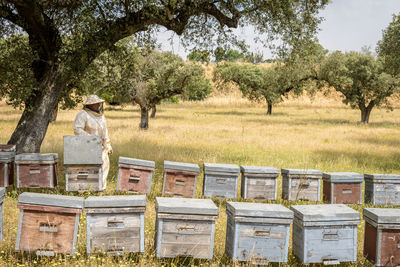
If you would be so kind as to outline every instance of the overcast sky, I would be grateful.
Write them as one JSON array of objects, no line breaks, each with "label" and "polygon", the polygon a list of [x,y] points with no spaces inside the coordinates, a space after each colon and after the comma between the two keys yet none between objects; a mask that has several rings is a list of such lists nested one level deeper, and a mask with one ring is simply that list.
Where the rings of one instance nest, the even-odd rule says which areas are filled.
[{"label": "overcast sky", "polygon": [[[321,30],[318,35],[320,42],[323,47],[332,51],[336,50],[347,51],[360,51],[363,46],[368,46],[374,50],[377,42],[382,36],[382,30],[385,29],[392,20],[392,14],[400,14],[400,0],[334,0],[320,13],[324,20],[320,25]],[[180,55],[185,58],[187,54],[176,39],[171,47],[169,39],[170,34],[166,32],[161,34],[158,39],[162,46],[162,50],[167,51],[172,51]],[[272,57],[269,51],[250,41],[248,43],[254,52],[262,52],[265,58]],[[253,36],[252,31],[247,29],[244,31],[239,29],[238,34],[247,40],[252,40]]]}]

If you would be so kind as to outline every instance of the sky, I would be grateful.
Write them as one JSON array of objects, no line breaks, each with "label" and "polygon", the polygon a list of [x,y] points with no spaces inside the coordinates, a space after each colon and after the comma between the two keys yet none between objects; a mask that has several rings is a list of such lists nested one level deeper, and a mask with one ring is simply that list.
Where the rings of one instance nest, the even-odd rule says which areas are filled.
[{"label": "sky", "polygon": [[[369,47],[374,51],[377,43],[382,37],[382,32],[389,24],[392,20],[392,14],[400,14],[400,0],[332,0],[330,4],[319,14],[325,19],[320,25],[320,30],[318,34],[318,38],[321,45],[326,49],[331,51],[340,50],[344,52],[349,51],[361,51],[361,48],[365,46]],[[162,51],[171,51],[185,58],[187,53],[179,43],[178,38],[174,37],[172,47],[169,39],[171,35],[169,32],[164,32],[159,35],[158,41],[161,45]],[[250,47],[250,51],[263,53],[265,59],[271,57],[271,52],[267,49],[250,41],[248,43]],[[237,33],[241,38],[248,40],[252,40],[254,36],[252,29],[247,29],[243,30],[238,30]]]}]

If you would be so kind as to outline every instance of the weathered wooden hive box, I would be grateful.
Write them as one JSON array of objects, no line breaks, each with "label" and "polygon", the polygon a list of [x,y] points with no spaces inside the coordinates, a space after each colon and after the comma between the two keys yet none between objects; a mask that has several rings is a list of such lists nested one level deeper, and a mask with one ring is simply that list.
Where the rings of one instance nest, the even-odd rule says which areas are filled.
[{"label": "weathered wooden hive box", "polygon": [[197,181],[197,177],[201,168],[196,164],[178,162],[164,161],[164,170],[163,191],[163,195],[168,195],[182,197],[186,197],[193,198],[195,195]]},{"label": "weathered wooden hive box", "polygon": [[100,136],[64,136],[64,164],[66,168],[66,191],[103,191],[102,172],[102,140]]},{"label": "weathered wooden hive box", "polygon": [[43,194],[24,192],[19,196],[18,203],[18,207],[20,210],[17,235],[15,249],[17,251],[27,251],[36,252],[37,255],[52,256],[57,253],[66,254],[75,254],[80,215],[82,212],[84,201],[82,197]]},{"label": "weathered wooden hive box", "polygon": [[227,202],[226,208],[227,218],[226,242],[225,247],[226,254],[234,260],[243,261],[250,261],[254,264],[266,264],[269,262],[275,262],[286,263],[288,258],[289,237],[290,225],[293,220],[293,212],[282,205],[276,204],[253,203],[237,202]]},{"label": "weathered wooden hive box", "polygon": [[362,183],[364,179],[363,175],[358,173],[352,172],[334,172],[330,173],[323,173],[323,200],[328,203],[335,204],[362,204]]},{"label": "weathered wooden hive box", "polygon": [[17,176],[17,188],[54,188],[57,184],[57,173],[58,153],[24,153],[22,154],[18,154],[15,156],[15,160]]},{"label": "weathered wooden hive box", "polygon": [[320,201],[320,188],[321,184],[322,172],[318,170],[308,169],[281,169],[282,181],[282,198],[291,201],[299,200]]},{"label": "weathered wooden hive box", "polygon": [[13,184],[14,178],[14,164],[16,149],[15,145],[0,145],[0,187],[7,187],[12,184]]},{"label": "weathered wooden hive box", "polygon": [[138,193],[149,194],[151,189],[152,175],[155,168],[155,162],[131,158],[123,157],[119,157],[119,161],[118,164],[119,168],[117,184],[117,192],[122,191],[134,193]]},{"label": "weathered wooden hive box", "polygon": [[4,240],[3,239],[4,227],[4,207],[5,191],[6,193],[5,187],[0,187],[0,241]]},{"label": "weathered wooden hive box", "polygon": [[156,256],[159,258],[167,258],[180,256],[197,258],[212,259],[213,253],[215,230],[215,224],[218,214],[218,207],[209,199],[177,198],[170,198],[156,197],[156,231],[155,238]]},{"label": "weathered wooden hive box", "polygon": [[241,196],[245,199],[260,199],[277,200],[277,179],[279,175],[279,170],[275,168],[271,167],[249,166],[241,166],[240,168],[242,173],[241,184]]},{"label": "weathered wooden hive box", "polygon": [[363,212],[365,223],[364,246],[364,255],[366,258],[377,266],[400,266],[400,209],[376,208],[364,208]]},{"label": "weathered wooden hive box", "polygon": [[146,195],[131,195],[127,196],[98,196],[100,197],[91,196],[85,200],[85,210],[87,214],[87,254],[99,252],[115,255],[121,255],[130,252],[144,252],[145,244],[144,234],[145,222],[144,214],[146,207]]},{"label": "weathered wooden hive box", "polygon": [[395,205],[400,205],[400,175],[390,174],[364,174],[365,186],[365,203],[371,203],[374,205],[384,205],[388,206]]},{"label": "weathered wooden hive box", "polygon": [[290,207],[294,212],[294,216],[292,236],[292,245],[294,255],[304,264],[316,263],[333,264],[338,264],[341,262],[356,262],[357,258],[357,226],[360,222],[360,214],[356,211],[343,204],[321,204],[317,205],[295,205]]},{"label": "weathered wooden hive box", "polygon": [[238,180],[240,172],[239,166],[232,164],[224,164],[204,163],[204,171],[203,194],[205,197],[226,198],[236,199],[237,197]]}]

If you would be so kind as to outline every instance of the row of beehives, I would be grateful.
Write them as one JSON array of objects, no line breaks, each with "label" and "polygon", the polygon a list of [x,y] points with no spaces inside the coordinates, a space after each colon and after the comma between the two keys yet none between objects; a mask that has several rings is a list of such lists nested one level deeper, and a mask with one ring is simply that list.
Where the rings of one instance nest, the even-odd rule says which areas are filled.
[{"label": "row of beehives", "polygon": [[[328,203],[346,203],[362,204],[362,184],[365,178],[366,183],[365,192],[365,202],[371,202],[375,205],[400,205],[400,175],[368,174],[364,175],[352,172],[343,172],[323,173],[317,170],[289,169],[282,169],[282,198],[289,200],[303,200],[320,201],[320,194],[321,178],[323,182],[323,200]],[[259,199],[276,200],[279,170],[273,167],[239,166],[231,164],[224,164],[204,163],[203,195],[208,197],[236,199],[239,177],[242,172],[241,185],[241,196],[245,199]],[[1,152],[2,148],[0,146],[0,186],[7,186],[13,182],[14,159],[16,167],[18,188],[35,187],[46,187],[53,188],[57,183],[57,173],[58,153],[27,153],[14,156],[15,152]],[[66,141],[64,137],[64,164],[66,168],[66,191],[102,190],[101,153],[93,159],[91,149],[81,150],[69,144],[65,145]],[[123,157],[120,157],[118,163],[119,169],[117,186],[116,190],[137,193],[150,193],[152,177],[156,162]],[[198,164],[164,161],[163,195],[169,195],[185,197],[194,197],[200,168]],[[73,145],[77,143],[83,148],[82,141],[100,142],[95,137],[71,136]],[[83,151],[89,151],[87,156],[76,157]],[[77,140],[81,140],[80,144]]]},{"label": "row of beehives", "polygon": [[[290,226],[293,222],[292,241],[293,254],[304,264],[314,263],[337,264],[341,262],[357,262],[357,226],[360,222],[360,213],[342,204],[294,205],[290,209],[278,204],[235,202],[227,202],[226,209],[227,216],[225,250],[226,254],[234,260],[251,262],[261,264],[271,262],[287,263],[288,257]],[[18,205],[20,211],[15,250],[35,252],[37,255],[50,256],[57,254],[75,254],[80,215],[84,209],[87,216],[87,254],[98,253],[106,253],[114,255],[121,255],[125,253],[145,251],[145,219],[146,199],[145,195],[105,196],[84,198],[78,197],[41,194],[24,192],[19,196]],[[175,198],[156,197],[156,229],[154,242],[157,258],[186,257],[212,259],[215,233],[215,225],[219,211],[211,199]],[[396,266],[400,264],[400,209],[378,208],[364,208],[365,229],[364,238],[364,256],[378,266]],[[1,208],[4,197],[4,188],[0,188]]]}]

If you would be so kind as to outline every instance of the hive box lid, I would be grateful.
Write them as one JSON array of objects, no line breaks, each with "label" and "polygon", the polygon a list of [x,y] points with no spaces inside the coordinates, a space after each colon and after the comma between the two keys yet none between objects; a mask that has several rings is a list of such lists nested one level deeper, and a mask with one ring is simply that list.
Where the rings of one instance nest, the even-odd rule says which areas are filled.
[{"label": "hive box lid", "polygon": [[343,204],[318,204],[316,205],[294,205],[290,207],[294,212],[294,216],[303,221],[304,222],[323,222],[346,221],[353,221],[355,220],[360,221],[360,213]]},{"label": "hive box lid", "polygon": [[234,174],[238,174],[240,173],[240,169],[238,165],[232,164],[227,164],[209,163],[204,163],[204,171],[206,174],[212,172],[230,173]]},{"label": "hive box lid", "polygon": [[228,202],[226,207],[234,216],[249,217],[256,217],[271,218],[288,219],[292,219],[294,212],[280,204],[253,203],[245,202]]},{"label": "hive box lid", "polygon": [[323,180],[329,181],[332,182],[363,182],[364,178],[364,177],[362,174],[354,172],[333,172],[329,173],[323,173]]},{"label": "hive box lid", "polygon": [[363,215],[376,223],[381,224],[400,224],[400,209],[386,208],[364,208],[363,211]]},{"label": "hive box lid", "polygon": [[165,160],[164,163],[164,170],[167,169],[183,171],[199,173],[200,171],[199,165],[191,163],[174,162]]},{"label": "hive box lid", "polygon": [[44,194],[40,193],[23,192],[23,193],[19,195],[18,202],[20,204],[27,204],[47,206],[52,206],[70,208],[75,208],[82,209],[84,204],[84,198],[82,197],[69,196]]},{"label": "hive box lid", "polygon": [[255,166],[247,166],[241,165],[243,166],[240,166],[241,171],[246,174],[246,173],[253,174],[274,174],[279,175],[279,169],[273,167]]},{"label": "hive box lid", "polygon": [[218,215],[218,208],[211,199],[205,199],[183,198],[176,198],[156,197],[156,206],[157,212],[163,213],[182,214],[210,215]]},{"label": "hive box lid", "polygon": [[64,165],[102,165],[102,138],[99,136],[63,136],[64,146]]},{"label": "hive box lid", "polygon": [[119,159],[118,163],[130,165],[146,167],[153,168],[155,168],[155,163],[154,161],[150,161],[138,159],[125,157],[119,157]]},{"label": "hive box lid", "polygon": [[58,159],[58,154],[56,153],[23,153],[22,154],[18,154],[15,156],[15,160],[18,164],[19,161],[45,161],[56,162]]},{"label": "hive box lid", "polygon": [[16,152],[16,147],[15,145],[1,144],[0,145],[0,152]]},{"label": "hive box lid", "polygon": [[0,152],[0,162],[9,162],[14,160],[15,156],[15,152]]},{"label": "hive box lid", "polygon": [[0,202],[1,204],[4,200],[6,191],[5,187],[0,187]]},{"label": "hive box lid", "polygon": [[318,175],[322,176],[322,171],[317,170],[313,169],[292,169],[282,168],[281,171],[282,174],[295,175]]},{"label": "hive box lid", "polygon": [[117,196],[91,196],[86,199],[84,204],[85,208],[106,208],[131,207],[145,207],[146,205],[146,196],[144,195],[119,195]]},{"label": "hive box lid", "polygon": [[400,183],[400,175],[394,174],[364,174],[364,179],[367,181],[371,181],[375,182],[376,181],[380,181],[384,182],[385,181],[389,181],[397,183]]}]

